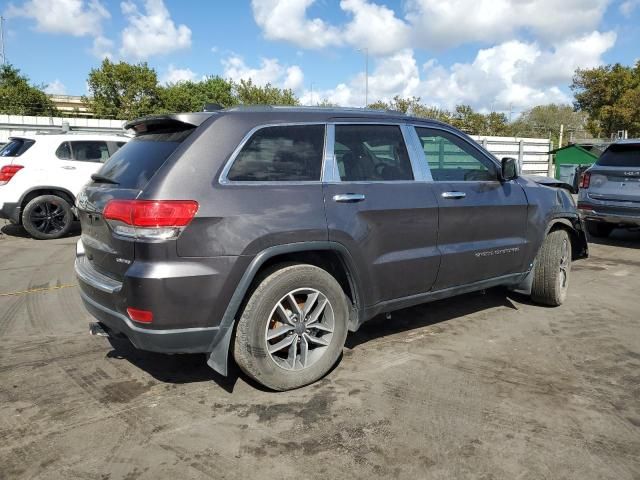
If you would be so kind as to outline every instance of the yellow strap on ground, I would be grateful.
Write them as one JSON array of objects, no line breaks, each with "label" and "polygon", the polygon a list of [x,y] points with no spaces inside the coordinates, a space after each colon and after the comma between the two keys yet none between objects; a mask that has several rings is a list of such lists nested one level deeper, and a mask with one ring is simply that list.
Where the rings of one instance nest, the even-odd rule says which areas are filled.
[{"label": "yellow strap on ground", "polygon": [[68,284],[64,285],[49,287],[38,288],[20,291],[4,293],[0,293],[0,297],[10,296],[14,296],[33,293],[56,290],[73,287],[77,287],[77,284]]}]

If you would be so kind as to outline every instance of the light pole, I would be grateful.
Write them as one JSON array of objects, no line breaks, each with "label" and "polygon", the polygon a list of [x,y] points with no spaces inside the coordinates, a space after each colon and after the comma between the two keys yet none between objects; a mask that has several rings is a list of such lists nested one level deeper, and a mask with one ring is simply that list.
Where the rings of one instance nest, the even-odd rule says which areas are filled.
[{"label": "light pole", "polygon": [[364,107],[366,108],[368,105],[368,48],[358,49],[359,52],[364,52],[365,58],[365,103]]}]

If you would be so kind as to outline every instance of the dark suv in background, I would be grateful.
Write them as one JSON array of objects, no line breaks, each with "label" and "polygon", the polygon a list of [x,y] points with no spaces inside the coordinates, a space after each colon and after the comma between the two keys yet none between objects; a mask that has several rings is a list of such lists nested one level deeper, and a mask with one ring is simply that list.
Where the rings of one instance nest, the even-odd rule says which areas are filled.
[{"label": "dark suv in background", "polygon": [[629,139],[619,141],[610,145],[598,159],[594,165],[584,172],[580,184],[578,203],[579,212],[585,220],[588,232],[595,237],[607,237],[616,227],[627,228],[635,228],[640,227],[640,139]]},{"label": "dark suv in background", "polygon": [[171,115],[139,119],[126,125],[136,136],[100,169],[76,200],[83,233],[78,245],[76,269],[85,306],[100,322],[92,325],[93,332],[126,336],[137,348],[161,352],[208,352],[210,367],[226,375],[230,346],[236,363],[250,376],[272,389],[285,390],[308,384],[322,377],[337,361],[348,333],[379,314],[458,294],[503,285],[528,294],[543,305],[559,305],[565,299],[572,259],[587,256],[587,244],[571,193],[518,175],[515,159],[499,161],[464,134],[443,123],[391,113],[363,110],[266,107]]}]

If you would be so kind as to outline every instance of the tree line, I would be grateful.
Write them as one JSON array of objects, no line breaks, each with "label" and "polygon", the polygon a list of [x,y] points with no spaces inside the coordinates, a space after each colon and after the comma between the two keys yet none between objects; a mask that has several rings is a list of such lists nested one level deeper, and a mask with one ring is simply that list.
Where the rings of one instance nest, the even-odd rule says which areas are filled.
[{"label": "tree line", "polygon": [[[570,86],[576,99],[573,105],[540,105],[523,112],[513,121],[501,112],[480,113],[467,105],[459,105],[451,111],[424,105],[419,97],[405,98],[398,96],[389,101],[379,101],[369,104],[369,108],[393,110],[419,117],[436,119],[450,124],[470,134],[483,135],[532,137],[550,137],[557,146],[560,124],[564,125],[567,132],[587,132],[595,137],[607,137],[620,130],[627,130],[630,136],[640,136],[640,60],[633,68],[618,64],[589,69],[577,70]],[[300,105],[300,100],[292,90],[279,88],[269,84],[263,86],[254,84],[251,80],[234,81],[217,76],[208,76],[196,81],[183,81],[162,85],[155,70],[144,63],[133,64],[105,59],[100,66],[90,70],[87,81],[89,94],[82,99],[90,112],[100,118],[130,119],[147,115],[183,111],[201,111],[204,105],[212,103],[225,107],[255,104],[286,105]],[[0,114],[56,116],[61,114],[44,91],[45,86],[32,84],[28,78],[12,65],[3,65],[0,69]],[[332,106],[325,99],[317,105]]]}]

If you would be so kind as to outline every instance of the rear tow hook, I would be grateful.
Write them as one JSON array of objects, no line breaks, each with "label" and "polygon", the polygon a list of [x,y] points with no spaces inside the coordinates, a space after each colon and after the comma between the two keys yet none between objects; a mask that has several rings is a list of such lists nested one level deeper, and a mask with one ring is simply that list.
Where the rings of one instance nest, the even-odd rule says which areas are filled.
[{"label": "rear tow hook", "polygon": [[89,325],[89,331],[90,335],[97,336],[107,337],[111,336],[109,334],[99,322],[91,322]]}]

